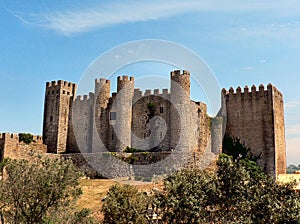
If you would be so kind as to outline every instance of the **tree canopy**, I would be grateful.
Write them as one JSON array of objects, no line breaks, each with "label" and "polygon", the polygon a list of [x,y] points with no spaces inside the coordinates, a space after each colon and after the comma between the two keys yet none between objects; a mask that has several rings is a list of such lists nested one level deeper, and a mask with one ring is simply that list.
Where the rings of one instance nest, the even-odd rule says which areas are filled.
[{"label": "tree canopy", "polygon": [[[164,182],[164,189],[147,198],[135,188],[131,186],[120,186],[111,188],[104,204],[104,211],[106,219],[114,216],[113,220],[105,223],[125,223],[129,221],[136,223],[142,223],[146,220],[147,212],[145,209],[151,202],[154,213],[158,214],[164,223],[255,223],[300,223],[300,197],[293,189],[293,183],[287,184],[282,184],[278,183],[272,178],[266,175],[254,162],[247,159],[235,159],[231,156],[225,154],[221,154],[217,162],[217,172],[213,174],[199,169],[184,169],[170,175]],[[138,222],[137,218],[144,221]]]},{"label": "tree canopy", "polygon": [[1,223],[13,223],[17,224],[28,223],[76,223],[75,220],[85,220],[85,223],[89,223],[87,218],[88,216],[88,210],[75,211],[69,208],[81,194],[81,189],[78,182],[81,175],[74,167],[71,161],[62,159],[36,158],[29,162],[25,160],[6,160],[4,165],[3,173],[3,177],[0,181],[0,213]]}]

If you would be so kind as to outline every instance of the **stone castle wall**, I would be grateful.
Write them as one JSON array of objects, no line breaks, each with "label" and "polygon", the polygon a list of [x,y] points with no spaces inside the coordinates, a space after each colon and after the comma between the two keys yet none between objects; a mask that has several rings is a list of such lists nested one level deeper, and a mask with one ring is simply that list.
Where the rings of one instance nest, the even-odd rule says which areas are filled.
[{"label": "stone castle wall", "polygon": [[203,152],[206,145],[209,134],[207,123],[206,105],[199,102],[190,101],[190,74],[186,71],[175,71],[170,73],[171,81],[171,94],[167,88],[160,93],[157,88],[152,94],[151,90],[146,90],[144,94],[138,89],[134,89],[134,78],[126,76],[118,77],[117,92],[110,95],[110,80],[102,79],[95,80],[95,93],[90,93],[89,96],[78,96],[73,103],[72,123],[71,127],[75,134],[68,136],[67,148],[67,152],[75,152],[79,150],[84,153],[111,151],[123,151],[127,146],[144,150],[169,150],[173,149],[197,151],[202,147],[201,151]]},{"label": "stone castle wall", "polygon": [[285,149],[284,126],[283,100],[281,93],[275,88],[270,83],[265,91],[264,85],[260,85],[258,91],[255,86],[252,86],[251,90],[246,86],[243,92],[239,86],[236,90],[236,93],[232,87],[228,93],[224,88],[222,93],[225,98],[226,103],[227,119],[226,134],[234,137],[238,137],[245,146],[249,148],[254,155],[258,155],[261,154],[262,159],[259,159],[257,163],[265,170],[265,172],[273,176],[279,173],[285,173]]},{"label": "stone castle wall", "polygon": [[[136,116],[132,116],[132,129],[131,127],[132,135],[132,147],[142,149],[150,149],[155,148],[162,150],[170,150],[170,104],[168,91],[164,89],[164,93],[160,94],[158,89],[154,90],[154,94],[152,94],[151,90],[145,90],[144,96],[140,90],[136,89],[135,91],[133,107],[133,111],[132,113]],[[145,143],[146,138],[147,139],[146,144]]]},{"label": "stone castle wall", "polygon": [[47,147],[43,142],[42,136],[33,136],[33,142],[29,144],[25,144],[24,142],[19,142],[19,138],[18,134],[5,133],[1,133],[0,136],[0,161],[4,158],[23,159],[29,158],[31,153],[35,152],[36,153],[42,153],[42,154],[47,152]]},{"label": "stone castle wall", "polygon": [[142,177],[150,181],[153,176],[165,175],[184,167],[195,167],[196,161],[198,167],[205,169],[215,167],[215,162],[218,155],[212,154],[207,155],[208,161],[202,157],[197,162],[194,156],[181,151],[175,152],[166,151],[164,152],[153,152],[131,153],[111,152],[93,153],[77,153],[56,155],[64,158],[71,159],[78,168],[88,176],[92,178],[108,178],[131,177]]},{"label": "stone castle wall", "polygon": [[272,89],[272,93],[274,101],[273,105],[274,115],[274,121],[275,143],[275,158],[276,174],[285,174],[287,165],[286,164],[286,152],[285,131],[284,110],[283,96],[282,93],[273,86]]},{"label": "stone castle wall", "polygon": [[254,155],[261,154],[262,158],[257,163],[268,173],[274,176],[279,173],[285,173],[285,147],[283,101],[281,93],[270,84],[266,90],[262,85],[257,89],[254,85],[250,90],[246,86],[243,92],[239,87],[235,92],[233,88],[228,91],[222,90],[223,107],[222,111],[227,110],[227,122],[222,117],[208,118],[206,105],[200,102],[190,101],[190,75],[188,71],[177,71],[170,72],[170,93],[166,88],[162,92],[147,90],[144,94],[138,89],[134,89],[134,78],[126,76],[118,77],[117,92],[110,95],[110,81],[105,79],[95,79],[95,91],[87,96],[79,97],[74,101],[73,97],[76,91],[76,85],[62,81],[47,83],[45,100],[44,133],[45,142],[48,146],[48,152],[60,153],[65,152],[101,153],[107,150],[120,152],[124,150],[127,146],[147,150],[180,150],[184,152],[194,153],[193,157],[199,160],[206,151],[207,147],[211,147],[212,152],[220,154],[222,146],[222,131],[226,130],[227,134],[241,139]]}]

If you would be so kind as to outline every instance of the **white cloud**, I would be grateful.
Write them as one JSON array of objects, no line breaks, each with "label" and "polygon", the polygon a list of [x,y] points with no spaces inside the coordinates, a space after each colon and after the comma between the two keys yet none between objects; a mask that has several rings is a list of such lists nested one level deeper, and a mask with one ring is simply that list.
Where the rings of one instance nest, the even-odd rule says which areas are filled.
[{"label": "white cloud", "polygon": [[263,59],[259,60],[259,63],[263,63],[262,64],[267,62],[267,60],[266,59]]},{"label": "white cloud", "polygon": [[[31,12],[26,14],[15,12],[11,10],[7,10],[13,15],[18,18],[21,22],[40,26],[57,31],[66,35],[89,31],[95,29],[113,25],[134,22],[153,20],[169,17],[180,14],[198,11],[228,11],[255,10],[260,11],[265,10],[285,10],[290,12],[299,10],[300,6],[296,0],[290,0],[288,3],[284,2],[278,2],[261,1],[255,0],[247,3],[236,0],[232,0],[225,2],[217,0],[205,1],[190,0],[184,1],[175,0],[171,1],[166,1],[155,0],[151,1],[132,1],[122,2],[110,1],[110,3],[102,3],[93,7],[81,7],[81,9],[70,9],[41,13]],[[249,30],[246,28],[240,31],[243,32],[262,32],[262,30]],[[268,35],[267,30],[266,30],[264,35]]]},{"label": "white cloud", "polygon": [[253,70],[253,67],[251,66],[245,66],[247,67],[243,67],[242,70],[245,71],[249,71]]},{"label": "white cloud", "polygon": [[236,38],[245,37],[257,37],[270,39],[281,40],[279,41],[288,40],[286,41],[295,40],[299,40],[300,32],[300,22],[298,21],[290,21],[292,22],[283,23],[279,23],[265,24],[257,26],[249,27],[245,28],[245,27],[236,29],[233,31],[237,34],[235,36]]}]

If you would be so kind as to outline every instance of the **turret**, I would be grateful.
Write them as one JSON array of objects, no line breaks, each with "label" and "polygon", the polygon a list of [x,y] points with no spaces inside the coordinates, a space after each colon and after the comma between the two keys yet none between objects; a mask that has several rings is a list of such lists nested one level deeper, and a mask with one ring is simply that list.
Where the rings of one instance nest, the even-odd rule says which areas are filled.
[{"label": "turret", "polygon": [[108,80],[104,78],[100,78],[95,80],[95,101],[93,107],[91,111],[92,113],[93,131],[93,136],[92,138],[93,142],[92,147],[94,152],[99,151],[103,151],[104,146],[107,150],[109,143],[108,144],[109,126],[109,122],[107,118],[108,117],[107,115],[108,111],[106,110],[108,106],[110,98],[110,80]]},{"label": "turret", "polygon": [[[115,150],[120,151],[124,150],[127,146],[131,147],[131,132],[132,110],[132,103],[134,92],[134,78],[126,76],[119,76],[117,82],[117,95],[113,103],[114,107],[113,109],[116,109],[116,111],[112,111],[110,115],[110,119],[116,119],[116,122],[111,124],[114,124],[114,131],[118,140],[115,146]],[[111,114],[113,113],[117,116]]]},{"label": "turret", "polygon": [[190,124],[189,112],[190,106],[190,73],[184,69],[182,74],[180,70],[170,72],[171,86],[171,96],[170,94],[171,108],[170,118],[171,124],[170,131],[171,135],[170,142],[170,148],[180,150],[185,150],[185,151],[189,150],[190,146],[189,136],[188,132]]},{"label": "turret", "polygon": [[76,84],[60,80],[59,81],[46,82],[46,88],[44,109],[43,134],[44,142],[47,146],[48,152],[53,153],[58,153],[65,152],[67,147],[67,139],[70,120],[71,113],[70,113],[73,101],[76,91]]},{"label": "turret", "polygon": [[171,81],[171,94],[179,101],[177,102],[183,101],[190,100],[190,75],[189,71],[185,70],[183,70],[182,74],[180,70],[174,70],[176,71],[172,71],[170,75]]},{"label": "turret", "polygon": [[110,80],[108,80],[104,78],[100,78],[95,80],[95,88],[96,104],[96,108],[100,110],[102,108],[106,108],[109,101],[110,95]]}]

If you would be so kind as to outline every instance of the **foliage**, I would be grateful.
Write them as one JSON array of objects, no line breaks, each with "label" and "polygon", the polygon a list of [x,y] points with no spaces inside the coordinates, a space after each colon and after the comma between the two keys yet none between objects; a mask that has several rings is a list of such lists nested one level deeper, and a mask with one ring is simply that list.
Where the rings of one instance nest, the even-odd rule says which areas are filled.
[{"label": "foliage", "polygon": [[216,174],[212,175],[200,170],[183,170],[171,175],[170,177],[166,179],[164,193],[156,195],[156,205],[161,208],[163,215],[163,220],[169,223],[300,223],[300,200],[299,196],[293,189],[293,184],[280,184],[276,182],[270,177],[263,174],[261,169],[254,167],[254,162],[245,161],[240,159],[234,161],[233,157],[226,155],[221,155],[217,163],[218,169]]},{"label": "foliage", "polygon": [[148,222],[145,216],[147,209],[147,197],[144,193],[138,192],[137,188],[133,186],[127,185],[122,186],[117,184],[110,188],[102,208],[102,211],[104,215],[104,223],[115,224],[126,224],[130,222],[142,224]]},{"label": "foliage", "polygon": [[133,164],[137,161],[139,161],[139,157],[132,155],[128,157],[123,158],[125,159],[123,160],[129,164]]},{"label": "foliage", "polygon": [[141,149],[133,148],[127,146],[124,152],[127,153],[133,153],[142,152],[142,150]]},{"label": "foliage", "polygon": [[196,169],[185,169],[174,173],[164,180],[164,191],[157,191],[152,197],[138,192],[136,188],[128,185],[124,186],[116,185],[111,188],[104,203],[103,208],[105,223],[126,223],[130,222],[137,223],[146,223],[147,211],[149,204],[153,212],[159,216],[164,223],[300,223],[300,197],[293,189],[294,183],[286,184],[279,184],[272,178],[268,176],[251,160],[239,158],[235,159],[231,156],[225,154],[221,154],[217,162],[217,170],[214,174]]},{"label": "foliage", "polygon": [[165,190],[164,194],[159,194],[156,196],[155,203],[156,207],[160,208],[160,211],[163,215],[162,219],[168,223],[200,223],[206,221],[209,213],[208,209],[214,202],[216,195],[216,185],[213,180],[212,176],[211,176],[204,172],[199,170],[182,170],[168,177],[164,182]]},{"label": "foliage", "polygon": [[0,181],[0,213],[7,223],[43,223],[50,218],[55,217],[55,214],[66,211],[73,202],[80,196],[81,192],[78,181],[81,174],[77,171],[75,169],[71,161],[60,159],[44,159],[39,158],[31,160],[30,164],[27,160],[9,160],[5,166],[4,170],[5,172],[4,178]]},{"label": "foliage", "polygon": [[255,162],[259,159],[261,159],[261,153],[257,155],[255,155],[251,152],[249,148],[248,148],[243,144],[241,143],[239,138],[232,137],[225,134],[222,145],[223,148],[222,149],[223,153],[227,154],[232,156],[234,160],[239,159],[237,158],[243,159],[247,158],[248,159]]},{"label": "foliage", "polygon": [[29,133],[19,133],[19,142],[23,142],[27,144],[31,144],[29,143],[34,142],[33,137],[33,135]]},{"label": "foliage", "polygon": [[96,222],[91,216],[91,210],[85,208],[81,210],[77,211],[74,212],[75,209],[71,206],[63,210],[60,210],[52,213],[51,216],[48,216],[43,219],[43,224],[55,224],[59,223],[74,224],[96,224]]},{"label": "foliage", "polygon": [[155,110],[155,103],[154,102],[150,102],[147,104],[147,108],[151,111]]},{"label": "foliage", "polygon": [[0,175],[2,175],[4,167],[8,164],[9,160],[9,158],[4,158],[3,161],[0,162]]}]

